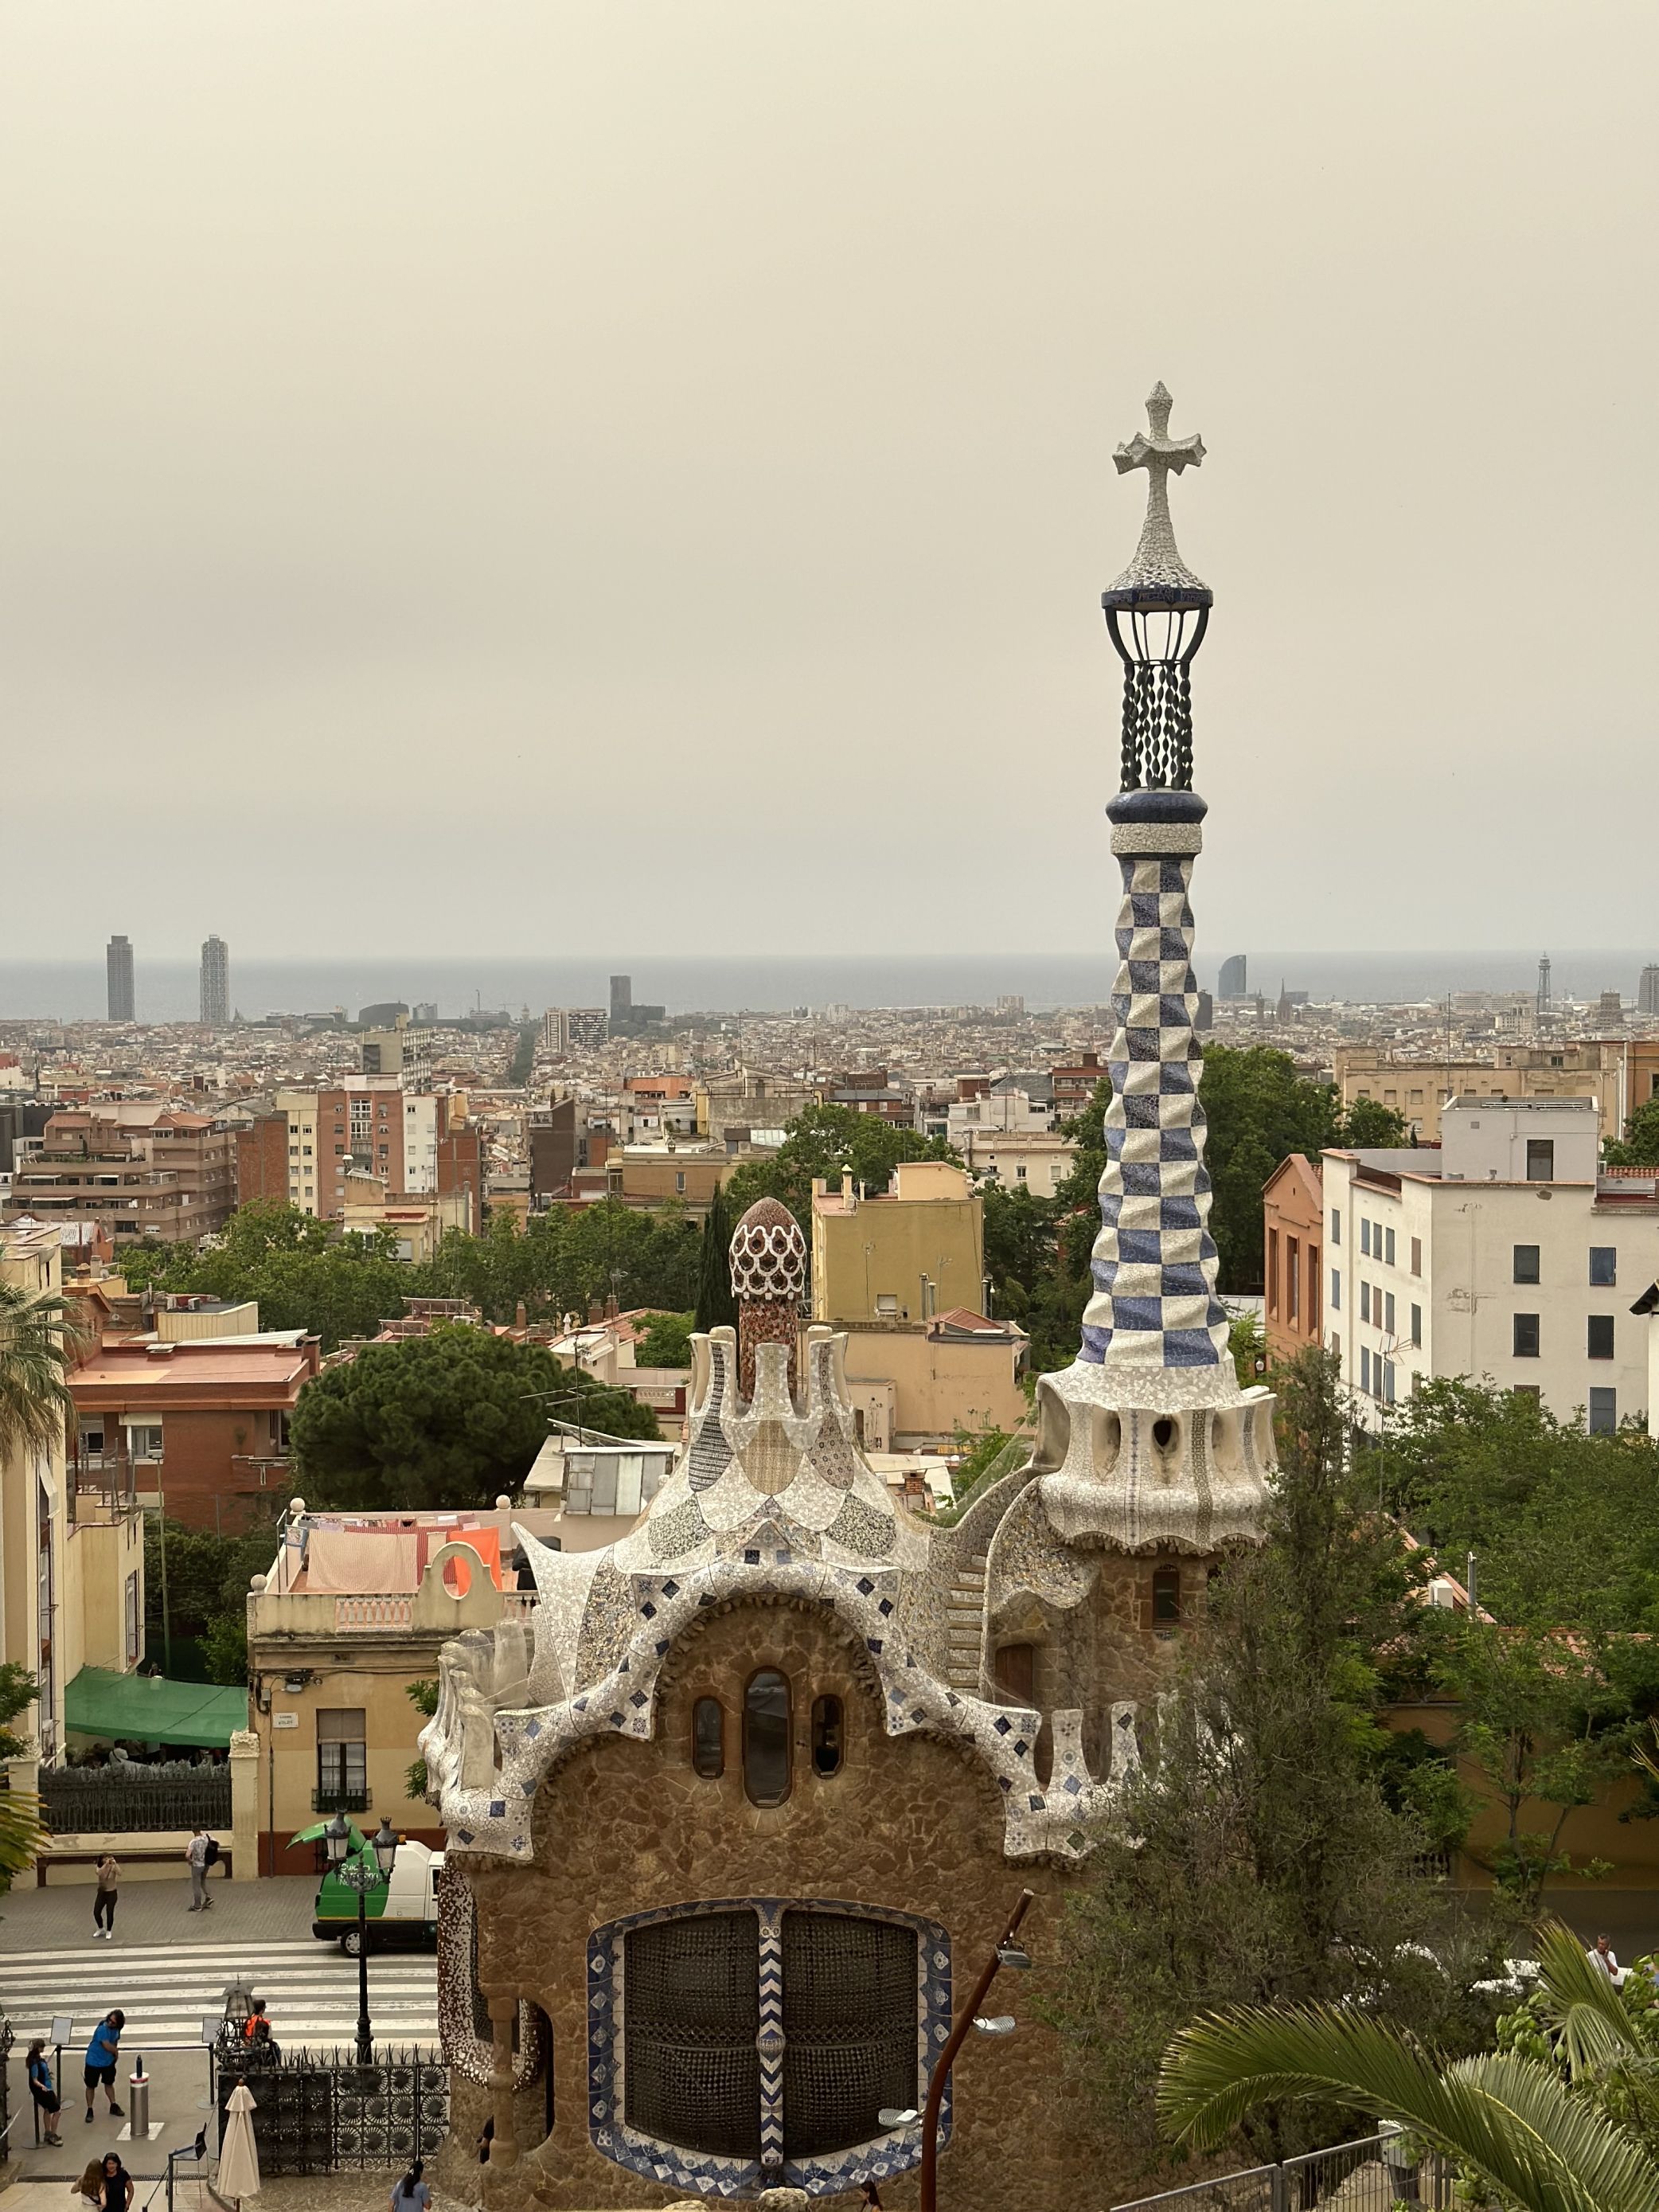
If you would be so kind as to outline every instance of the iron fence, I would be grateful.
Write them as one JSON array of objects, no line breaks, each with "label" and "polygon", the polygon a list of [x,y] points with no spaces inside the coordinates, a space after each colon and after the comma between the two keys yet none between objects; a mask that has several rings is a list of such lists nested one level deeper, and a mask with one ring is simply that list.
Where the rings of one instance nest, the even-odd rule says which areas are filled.
[{"label": "iron fence", "polygon": [[1215,2177],[1112,2208],[1112,2212],[1392,2212],[1396,2203],[1423,2207],[1425,2212],[1448,2212],[1455,2202],[1455,2168],[1436,2151],[1413,2158],[1408,2141],[1396,2131],[1380,2134],[1288,2159],[1283,2162]]},{"label": "iron fence", "polygon": [[143,1768],[46,1769],[40,1773],[38,1786],[48,1828],[55,1834],[119,1833],[188,1831],[193,1828],[228,1829],[232,1820],[230,1771],[228,1766],[192,1770],[187,1776],[150,1775]]},{"label": "iron fence", "polygon": [[434,2156],[449,2127],[450,2088],[447,2066],[413,2048],[380,2050],[367,2067],[337,2048],[331,2051],[298,2050],[266,2063],[225,2066],[219,2075],[218,2101],[222,2122],[230,2092],[245,2080],[254,2100],[253,2129],[262,2176],[319,2173],[397,2166]]},{"label": "iron fence", "polygon": [[0,2010],[0,2166],[9,2159],[11,2117],[9,2107],[9,2060],[15,2039],[15,2032],[9,2019]]}]

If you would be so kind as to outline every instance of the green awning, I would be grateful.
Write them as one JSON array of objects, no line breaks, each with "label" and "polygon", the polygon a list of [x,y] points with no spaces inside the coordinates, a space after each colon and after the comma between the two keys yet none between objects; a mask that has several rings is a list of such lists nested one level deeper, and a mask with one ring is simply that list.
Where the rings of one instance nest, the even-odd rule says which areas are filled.
[{"label": "green awning", "polygon": [[248,1728],[248,1698],[246,1690],[119,1673],[88,1666],[83,1667],[68,1685],[65,1694],[65,1725],[70,1731],[106,1738],[185,1747],[225,1748],[233,1732]]}]

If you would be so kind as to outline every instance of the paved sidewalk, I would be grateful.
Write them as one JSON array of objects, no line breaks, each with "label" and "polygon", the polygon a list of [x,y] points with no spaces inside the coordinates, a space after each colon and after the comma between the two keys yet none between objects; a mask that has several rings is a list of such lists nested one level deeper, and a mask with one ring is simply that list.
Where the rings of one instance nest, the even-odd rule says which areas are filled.
[{"label": "paved sidewalk", "polygon": [[[216,1871],[210,1882],[212,1911],[190,1913],[190,1882],[181,1862],[180,1879],[130,1881],[118,1893],[114,1954],[123,1941],[153,1943],[175,1939],[223,1941],[230,1952],[239,1940],[276,1940],[310,1936],[317,1876],[267,1877],[237,1884]],[[91,1940],[94,1885],[76,1883],[33,1887],[15,1887],[0,1899],[0,1943],[9,1949],[76,1948]]]}]

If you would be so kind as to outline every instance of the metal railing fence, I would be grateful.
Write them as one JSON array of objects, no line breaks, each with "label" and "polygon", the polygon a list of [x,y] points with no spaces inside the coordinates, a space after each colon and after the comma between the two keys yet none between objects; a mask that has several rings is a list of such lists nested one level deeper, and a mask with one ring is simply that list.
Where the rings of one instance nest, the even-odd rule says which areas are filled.
[{"label": "metal railing fence", "polygon": [[228,1765],[182,1776],[150,1776],[140,1766],[116,1772],[111,1769],[46,1769],[40,1772],[38,1785],[48,1827],[53,1834],[126,1833],[229,1828],[232,1818],[231,1783]]},{"label": "metal railing fence", "polygon": [[1433,2150],[1413,2160],[1395,2148],[1402,2141],[1398,2134],[1382,2133],[1293,2157],[1279,2163],[1214,2177],[1112,2207],[1112,2212],[1391,2212],[1397,2203],[1423,2207],[1425,2212],[1448,2212],[1455,2202],[1455,2170],[1451,2161]]}]

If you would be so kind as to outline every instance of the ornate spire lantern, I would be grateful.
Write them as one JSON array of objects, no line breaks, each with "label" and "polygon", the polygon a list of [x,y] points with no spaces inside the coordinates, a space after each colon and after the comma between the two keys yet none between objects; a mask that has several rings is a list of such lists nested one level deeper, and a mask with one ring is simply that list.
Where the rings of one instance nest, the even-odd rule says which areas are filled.
[{"label": "ornate spire lantern", "polygon": [[1085,1310],[1079,1362],[1041,1387],[1054,1397],[1039,1457],[1057,1471],[1044,1480],[1044,1504],[1067,1533],[1138,1550],[1165,1545],[1197,1552],[1258,1536],[1264,1472],[1272,1465],[1271,1399],[1259,1389],[1241,1389],[1228,1347],[1229,1320],[1218,1297],[1205,1140],[1189,884],[1206,805],[1194,791],[1190,665],[1206,629],[1212,595],[1179,554],[1170,515],[1167,478],[1203,461],[1201,439],[1169,435],[1170,395],[1160,382],[1146,402],[1151,428],[1115,450],[1118,471],[1147,471],[1146,516],[1134,558],[1102,597],[1109,632],[1125,667],[1121,790],[1107,809],[1122,884],[1109,1071],[1113,1093],[1105,1123],[1107,1164],[1098,1188],[1103,1224],[1091,1255],[1094,1291]]}]

